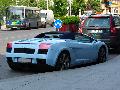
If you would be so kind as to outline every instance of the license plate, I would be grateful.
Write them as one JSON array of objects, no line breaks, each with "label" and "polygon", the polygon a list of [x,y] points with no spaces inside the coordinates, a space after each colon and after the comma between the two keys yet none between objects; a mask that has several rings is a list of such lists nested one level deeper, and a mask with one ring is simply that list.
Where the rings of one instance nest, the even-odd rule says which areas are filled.
[{"label": "license plate", "polygon": [[99,34],[94,34],[96,33],[92,34],[94,38],[99,39],[101,38],[101,35]]},{"label": "license plate", "polygon": [[91,30],[90,33],[103,33],[103,30]]},{"label": "license plate", "polygon": [[31,63],[31,59],[21,58],[20,59],[19,57],[18,62],[23,63]]}]

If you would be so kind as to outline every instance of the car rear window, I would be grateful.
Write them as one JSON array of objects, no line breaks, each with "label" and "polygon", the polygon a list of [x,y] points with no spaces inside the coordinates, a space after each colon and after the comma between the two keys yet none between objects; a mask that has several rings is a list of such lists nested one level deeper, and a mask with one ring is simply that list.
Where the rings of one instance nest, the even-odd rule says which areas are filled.
[{"label": "car rear window", "polygon": [[99,27],[110,28],[110,18],[108,17],[98,17],[100,18],[96,17],[90,17],[88,18],[87,18],[84,24],[85,27]]}]

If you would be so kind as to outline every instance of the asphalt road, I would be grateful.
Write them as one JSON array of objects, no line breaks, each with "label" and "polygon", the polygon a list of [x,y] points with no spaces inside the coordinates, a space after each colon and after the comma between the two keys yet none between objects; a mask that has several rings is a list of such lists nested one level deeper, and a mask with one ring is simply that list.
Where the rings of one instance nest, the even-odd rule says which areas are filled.
[{"label": "asphalt road", "polygon": [[[8,42],[20,39],[31,38],[42,32],[51,31],[53,30],[54,32],[55,28],[53,27],[46,27],[48,28],[43,28],[28,30],[21,30],[7,31],[8,30],[4,31],[0,31],[0,80],[3,79],[11,78],[16,77],[28,75],[35,74],[39,72],[29,72],[31,71],[26,72],[22,71],[24,72],[16,72],[11,70],[8,66],[6,62],[5,53],[6,46],[7,42]],[[118,54],[112,53],[113,54],[109,54],[109,60],[111,60],[117,56],[118,56]]]}]

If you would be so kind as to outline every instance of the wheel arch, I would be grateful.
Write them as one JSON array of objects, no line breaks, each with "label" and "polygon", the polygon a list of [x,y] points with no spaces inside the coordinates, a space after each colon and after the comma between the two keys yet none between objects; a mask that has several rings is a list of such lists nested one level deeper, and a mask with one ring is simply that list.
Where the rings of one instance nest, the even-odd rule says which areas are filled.
[{"label": "wheel arch", "polygon": [[[58,56],[59,56],[61,52],[65,51],[65,52],[69,53],[70,57],[71,55],[71,50],[66,44],[66,42],[62,42],[54,44],[49,48],[46,59],[46,64],[47,64],[54,67],[58,58]],[[70,58],[72,59],[71,56]],[[58,47],[59,47],[59,48],[58,49]]]},{"label": "wheel arch", "polygon": [[[106,61],[108,58],[108,49],[106,45],[101,45],[98,51],[98,56],[99,54],[99,52],[101,48],[104,48],[106,53]],[[98,57],[97,58],[98,60]]]},{"label": "wheel arch", "polygon": [[64,52],[68,54],[70,56],[70,60],[71,60],[71,56],[69,50],[65,49],[64,49],[62,50],[61,50],[57,56],[55,63],[55,65],[56,65],[59,55]]},{"label": "wheel arch", "polygon": [[99,48],[99,51],[102,47],[103,48],[105,49],[105,53],[107,50],[105,45],[103,45]]}]

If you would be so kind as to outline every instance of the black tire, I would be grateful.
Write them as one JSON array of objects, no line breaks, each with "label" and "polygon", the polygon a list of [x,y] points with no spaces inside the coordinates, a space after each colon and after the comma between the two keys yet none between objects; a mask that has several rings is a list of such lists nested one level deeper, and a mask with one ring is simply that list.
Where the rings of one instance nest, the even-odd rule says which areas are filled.
[{"label": "black tire", "polygon": [[46,24],[45,23],[44,28],[46,28]]},{"label": "black tire", "polygon": [[27,31],[28,30],[31,30],[30,23],[27,28],[26,26]]},{"label": "black tire", "polygon": [[54,25],[54,21],[51,25],[52,28]]},{"label": "black tire", "polygon": [[44,28],[46,28],[46,24],[45,22]]},{"label": "black tire", "polygon": [[102,63],[106,61],[106,51],[104,47],[102,47],[99,49],[98,56],[98,63]]},{"label": "black tire", "polygon": [[16,64],[11,61],[7,61],[7,62],[9,66],[12,70],[16,71],[20,70],[20,69]]},{"label": "black tire", "polygon": [[68,52],[61,52],[59,56],[58,55],[58,60],[57,60],[55,68],[57,69],[55,70],[66,70],[70,68],[70,56]]},{"label": "black tire", "polygon": [[38,29],[39,28],[38,21],[37,24],[36,29]]}]

